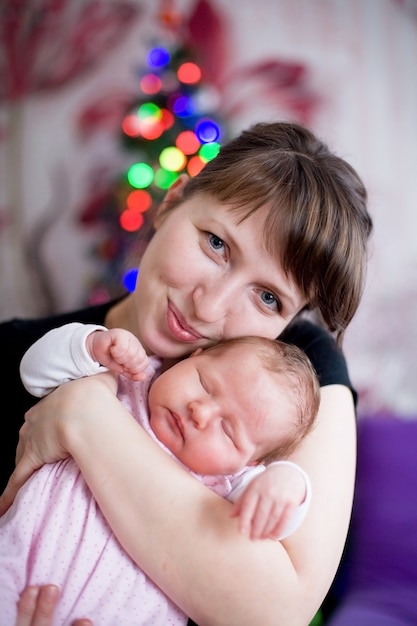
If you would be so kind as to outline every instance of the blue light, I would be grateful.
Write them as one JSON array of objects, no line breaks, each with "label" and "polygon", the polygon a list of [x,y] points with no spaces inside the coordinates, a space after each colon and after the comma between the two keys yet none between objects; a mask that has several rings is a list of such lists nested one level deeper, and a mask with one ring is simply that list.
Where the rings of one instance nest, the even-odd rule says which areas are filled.
[{"label": "blue light", "polygon": [[149,51],[147,58],[148,64],[151,67],[156,67],[154,68],[162,67],[168,64],[170,60],[170,54],[168,50],[164,48],[160,47],[156,47]]},{"label": "blue light", "polygon": [[220,130],[217,124],[213,120],[207,119],[203,119],[198,122],[195,128],[195,132],[197,136],[201,143],[208,143],[217,141],[220,135]]},{"label": "blue light", "polygon": [[129,292],[133,292],[135,290],[137,278],[138,276],[138,270],[139,269],[135,268],[134,269],[128,270],[125,274],[123,278],[123,285]]},{"label": "blue light", "polygon": [[181,96],[175,100],[173,106],[173,110],[177,117],[182,118],[189,117],[193,115],[195,111],[195,107],[193,102],[191,98],[185,96]]}]

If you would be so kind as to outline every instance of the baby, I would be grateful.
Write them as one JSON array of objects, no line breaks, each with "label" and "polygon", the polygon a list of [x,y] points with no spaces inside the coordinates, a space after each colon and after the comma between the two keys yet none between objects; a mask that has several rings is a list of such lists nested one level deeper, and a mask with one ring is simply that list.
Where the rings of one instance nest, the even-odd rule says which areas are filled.
[{"label": "baby", "polygon": [[[295,531],[305,517],[311,495],[308,477],[297,465],[282,460],[312,427],[319,403],[319,388],[312,366],[304,354],[294,346],[256,337],[233,339],[202,350],[164,370],[161,359],[147,356],[137,338],[126,330],[71,324],[51,331],[30,348],[21,362],[22,378],[27,389],[37,396],[44,395],[63,382],[109,369],[102,376],[137,420],[160,445],[198,479],[222,496],[234,502],[232,515],[238,516],[240,529],[254,539],[270,537],[282,539]],[[61,596],[55,624],[68,624],[78,616],[88,616],[101,626],[115,624],[186,624],[187,618],[128,557],[109,528],[74,461],[67,460],[41,467],[22,489],[14,505],[0,520],[0,604],[7,623],[14,624],[16,600],[25,585],[53,581],[61,587]]]}]

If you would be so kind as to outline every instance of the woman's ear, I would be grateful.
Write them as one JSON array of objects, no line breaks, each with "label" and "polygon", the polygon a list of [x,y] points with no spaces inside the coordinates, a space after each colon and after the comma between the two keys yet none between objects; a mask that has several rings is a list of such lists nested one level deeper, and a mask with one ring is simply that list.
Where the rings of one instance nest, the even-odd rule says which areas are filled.
[{"label": "woman's ear", "polygon": [[160,221],[161,216],[164,214],[165,205],[168,203],[177,203],[181,200],[184,189],[189,179],[188,174],[181,174],[172,184],[165,195],[156,212],[154,219],[154,224],[155,228],[158,228]]}]

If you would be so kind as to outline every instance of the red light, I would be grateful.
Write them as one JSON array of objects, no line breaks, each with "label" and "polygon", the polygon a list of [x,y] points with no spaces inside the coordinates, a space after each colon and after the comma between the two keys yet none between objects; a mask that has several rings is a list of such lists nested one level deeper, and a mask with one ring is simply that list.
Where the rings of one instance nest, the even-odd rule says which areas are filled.
[{"label": "red light", "polygon": [[160,91],[162,84],[160,79],[157,75],[153,74],[147,74],[140,80],[140,86],[142,90],[145,94],[152,95],[157,93]]},{"label": "red light", "polygon": [[140,126],[141,122],[137,115],[132,114],[127,116],[123,120],[122,125],[122,129],[124,133],[128,136],[133,137],[137,137],[141,135]]},{"label": "red light", "polygon": [[140,212],[144,212],[150,208],[152,204],[152,200],[151,196],[147,191],[140,189],[131,192],[128,196],[126,202],[129,209],[133,211]]},{"label": "red light", "polygon": [[197,137],[193,131],[189,130],[180,133],[177,137],[175,143],[177,147],[186,155],[194,154],[198,150],[201,145]]},{"label": "red light", "polygon": [[129,209],[125,209],[121,214],[119,218],[120,224],[123,229],[129,232],[133,232],[140,229],[143,224],[144,220],[142,213],[135,210]]},{"label": "red light", "polygon": [[182,83],[189,84],[193,84],[198,82],[201,78],[201,71],[199,67],[195,63],[189,62],[185,62],[178,68],[177,73],[178,78]]},{"label": "red light", "polygon": [[189,161],[187,166],[187,170],[189,174],[193,177],[197,175],[203,168],[205,164],[199,156],[193,156]]}]

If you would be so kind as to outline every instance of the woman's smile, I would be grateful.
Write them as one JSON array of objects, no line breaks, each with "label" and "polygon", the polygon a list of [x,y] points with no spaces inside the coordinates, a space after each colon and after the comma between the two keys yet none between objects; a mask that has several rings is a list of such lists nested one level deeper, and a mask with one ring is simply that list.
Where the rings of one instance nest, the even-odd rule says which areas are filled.
[{"label": "woman's smile", "polygon": [[204,338],[203,336],[190,326],[171,302],[168,302],[167,313],[167,317],[166,315],[168,329],[175,339],[184,342],[194,342]]}]

